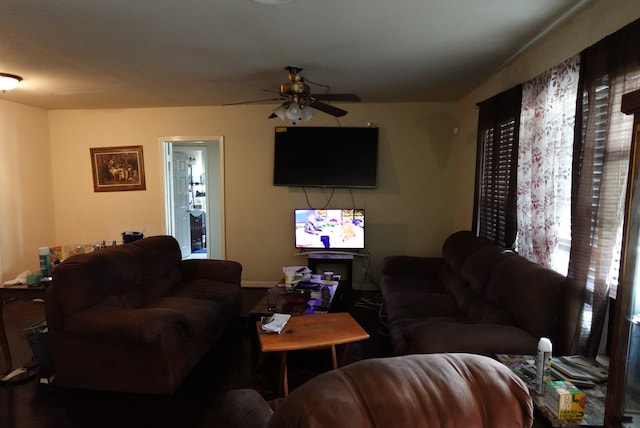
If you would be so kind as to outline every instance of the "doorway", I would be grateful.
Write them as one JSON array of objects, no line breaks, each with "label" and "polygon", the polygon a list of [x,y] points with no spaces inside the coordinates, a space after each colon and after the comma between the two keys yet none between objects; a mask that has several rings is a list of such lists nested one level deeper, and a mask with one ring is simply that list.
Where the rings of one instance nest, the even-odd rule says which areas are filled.
[{"label": "doorway", "polygon": [[160,137],[163,148],[163,164],[165,191],[165,215],[166,233],[176,238],[180,245],[183,259],[198,258],[224,259],[225,253],[224,200],[223,137],[205,137],[199,138],[177,137]]}]

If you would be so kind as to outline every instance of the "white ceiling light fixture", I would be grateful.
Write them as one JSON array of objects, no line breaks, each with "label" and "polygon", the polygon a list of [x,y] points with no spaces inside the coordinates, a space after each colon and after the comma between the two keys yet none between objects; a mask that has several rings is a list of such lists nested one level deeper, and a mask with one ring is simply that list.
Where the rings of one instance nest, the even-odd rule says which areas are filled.
[{"label": "white ceiling light fixture", "polygon": [[18,86],[18,84],[22,81],[21,77],[16,75],[5,73],[0,73],[0,90],[5,93],[7,90],[11,90]]},{"label": "white ceiling light fixture", "polygon": [[297,101],[287,101],[282,104],[273,110],[273,114],[282,120],[288,120],[295,124],[300,121],[308,121],[315,115],[315,110]]}]

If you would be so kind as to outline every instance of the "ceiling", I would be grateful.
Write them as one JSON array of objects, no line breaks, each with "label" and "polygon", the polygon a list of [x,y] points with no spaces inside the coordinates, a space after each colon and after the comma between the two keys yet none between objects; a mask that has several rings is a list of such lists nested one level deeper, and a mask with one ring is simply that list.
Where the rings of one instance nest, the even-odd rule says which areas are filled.
[{"label": "ceiling", "polygon": [[[366,102],[454,101],[463,97],[507,63],[531,43],[592,0],[294,0],[282,4],[264,4],[254,0],[112,0],[98,1],[76,0],[3,0],[0,18],[0,72],[20,75],[24,79],[18,88],[0,95],[2,99],[48,109],[71,109],[216,105],[273,98],[265,89],[277,91],[279,84],[287,80],[286,65],[299,66],[308,80],[329,87],[310,85],[313,93],[356,93]],[[285,0],[260,0],[272,3],[281,3]]]}]

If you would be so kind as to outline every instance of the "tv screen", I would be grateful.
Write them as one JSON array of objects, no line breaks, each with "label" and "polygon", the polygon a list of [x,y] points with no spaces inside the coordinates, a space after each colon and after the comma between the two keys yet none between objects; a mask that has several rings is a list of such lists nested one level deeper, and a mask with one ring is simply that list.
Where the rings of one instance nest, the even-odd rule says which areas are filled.
[{"label": "tv screen", "polygon": [[378,128],[353,127],[275,127],[274,185],[279,186],[373,188],[377,187]]},{"label": "tv screen", "polygon": [[365,248],[365,213],[363,209],[294,209],[295,233],[295,247],[301,249],[325,250],[334,249],[345,249],[356,250]]}]

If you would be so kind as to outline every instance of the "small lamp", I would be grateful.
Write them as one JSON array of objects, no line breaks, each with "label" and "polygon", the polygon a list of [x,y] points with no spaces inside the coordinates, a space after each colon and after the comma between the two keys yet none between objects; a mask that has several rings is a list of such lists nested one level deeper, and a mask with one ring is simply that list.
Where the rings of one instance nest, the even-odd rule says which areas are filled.
[{"label": "small lamp", "polygon": [[18,86],[18,85],[22,79],[21,77],[16,75],[5,73],[0,73],[0,90],[4,92],[8,90],[11,90]]}]

